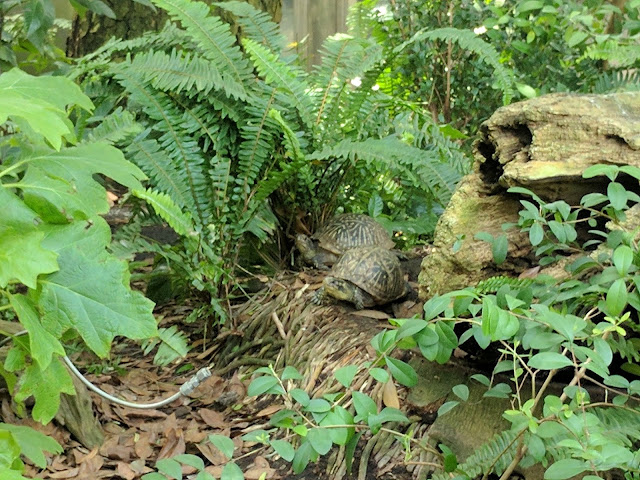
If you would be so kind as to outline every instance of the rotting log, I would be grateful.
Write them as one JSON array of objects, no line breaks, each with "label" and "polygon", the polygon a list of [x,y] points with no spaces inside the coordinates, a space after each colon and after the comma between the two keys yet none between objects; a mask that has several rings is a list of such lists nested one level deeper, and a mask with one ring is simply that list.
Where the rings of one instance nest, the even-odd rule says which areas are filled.
[{"label": "rotting log", "polygon": [[93,403],[88,391],[84,384],[70,371],[76,393],[75,395],[61,394],[60,401],[60,407],[55,417],[56,421],[67,428],[82,445],[90,449],[102,445],[104,438],[102,428],[93,410]]},{"label": "rotting log", "polygon": [[[474,171],[463,179],[436,227],[432,253],[423,262],[419,282],[421,299],[471,285],[495,275],[517,276],[535,265],[535,258],[526,236],[515,228],[503,233],[502,224],[517,222],[521,196],[506,191],[515,186],[527,188],[546,201],[564,200],[574,206],[585,193],[606,192],[607,178],[582,179],[585,168],[598,164],[630,165],[640,167],[640,92],[627,92],[606,95],[552,94],[500,108],[481,127],[474,149]],[[495,236],[506,233],[509,243],[507,259],[501,266],[494,264],[490,244],[473,238],[477,232],[487,232]],[[452,246],[460,239],[464,239],[460,249],[455,253]],[[630,188],[637,185],[637,181],[626,183]]]}]

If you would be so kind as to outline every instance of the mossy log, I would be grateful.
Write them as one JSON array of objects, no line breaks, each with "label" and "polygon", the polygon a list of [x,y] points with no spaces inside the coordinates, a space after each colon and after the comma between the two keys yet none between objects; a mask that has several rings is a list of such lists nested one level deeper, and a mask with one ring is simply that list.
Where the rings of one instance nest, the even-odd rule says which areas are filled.
[{"label": "mossy log", "polygon": [[[516,276],[535,265],[535,258],[526,236],[515,228],[503,233],[502,224],[517,222],[521,196],[506,192],[512,186],[528,188],[546,201],[564,200],[574,206],[585,193],[606,191],[607,179],[602,176],[586,180],[581,177],[585,169],[596,164],[607,164],[640,166],[640,92],[628,92],[605,95],[553,94],[499,108],[481,127],[474,149],[474,171],[463,180],[437,225],[432,254],[423,261],[420,279],[420,295],[422,299],[470,285],[495,275]],[[497,266],[493,261],[491,245],[473,238],[477,232],[488,232],[495,237],[506,232],[509,242],[507,261]],[[452,245],[463,238],[462,247],[455,253]]]}]

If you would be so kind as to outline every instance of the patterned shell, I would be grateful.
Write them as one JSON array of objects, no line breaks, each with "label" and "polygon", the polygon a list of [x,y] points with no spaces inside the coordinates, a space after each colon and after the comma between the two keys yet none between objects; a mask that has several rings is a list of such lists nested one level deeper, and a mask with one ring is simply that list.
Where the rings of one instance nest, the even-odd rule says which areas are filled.
[{"label": "patterned shell", "polygon": [[336,254],[341,254],[352,248],[368,246],[378,246],[386,249],[390,249],[394,248],[394,244],[387,232],[379,223],[369,216],[361,214],[343,214],[335,217],[314,234],[312,238],[317,240],[322,248]]},{"label": "patterned shell", "polygon": [[349,281],[371,295],[377,301],[383,303],[389,302],[402,296],[405,292],[405,282],[400,263],[395,254],[389,250],[379,247],[362,247],[347,251],[333,267],[330,275]]}]

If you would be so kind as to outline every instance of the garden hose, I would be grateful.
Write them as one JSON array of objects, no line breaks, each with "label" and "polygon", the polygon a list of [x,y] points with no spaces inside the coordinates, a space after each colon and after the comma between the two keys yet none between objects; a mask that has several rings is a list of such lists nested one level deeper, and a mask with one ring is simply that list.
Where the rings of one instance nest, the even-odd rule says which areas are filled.
[{"label": "garden hose", "polygon": [[[110,401],[126,407],[138,409],[153,409],[161,407],[171,403],[181,396],[187,396],[200,385],[200,383],[212,375],[211,371],[209,367],[205,367],[197,371],[188,381],[181,385],[178,392],[171,396],[163,400],[152,403],[135,403],[123,400],[113,396],[102,390],[86,379],[67,356],[63,356],[62,359],[70,369],[78,378],[88,388],[102,397]],[[0,347],[9,341],[11,337],[8,337],[0,341]],[[17,332],[14,336],[19,336],[27,334],[28,330]]]}]

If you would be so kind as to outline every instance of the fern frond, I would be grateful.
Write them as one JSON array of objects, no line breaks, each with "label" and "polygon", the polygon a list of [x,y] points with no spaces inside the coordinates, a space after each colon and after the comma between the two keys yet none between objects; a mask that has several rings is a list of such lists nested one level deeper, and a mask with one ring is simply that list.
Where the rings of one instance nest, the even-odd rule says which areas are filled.
[{"label": "fern frond", "polygon": [[277,56],[266,48],[249,39],[244,39],[242,43],[260,75],[264,77],[265,81],[268,85],[272,85],[290,94],[288,98],[291,103],[298,111],[302,120],[306,125],[312,126],[314,114],[313,109],[313,104],[308,93],[310,87],[299,79],[303,79],[307,76],[300,68],[280,62]]},{"label": "fern frond", "polygon": [[409,40],[398,46],[394,49],[394,53],[398,53],[414,43],[426,40],[434,40],[451,41],[456,43],[462,48],[477,54],[479,58],[493,68],[495,79],[497,84],[503,93],[503,104],[509,104],[514,95],[514,87],[515,83],[514,79],[513,72],[501,63],[499,54],[493,46],[482,39],[471,30],[465,30],[448,27],[431,30],[424,29],[419,31]]},{"label": "fern frond", "polygon": [[212,5],[229,12],[236,16],[239,23],[242,29],[242,36],[252,40],[266,47],[275,52],[280,53],[285,49],[287,41],[286,38],[281,32],[279,25],[273,21],[270,15],[254,7],[248,2],[232,0],[230,1],[213,3]]},{"label": "fern frond", "polygon": [[174,48],[169,55],[161,51],[152,51],[145,53],[138,53],[130,63],[128,68],[149,83],[155,88],[162,91],[171,91],[175,93],[185,92],[193,94],[194,90],[199,92],[208,93],[212,88],[224,90],[225,86],[223,78],[215,68],[211,68],[211,62],[190,53],[177,52]]},{"label": "fern frond", "polygon": [[630,67],[640,60],[640,50],[637,44],[625,45],[613,40],[609,40],[599,44],[597,43],[588,46],[582,58],[588,58],[594,60],[605,60],[614,64],[619,68]]},{"label": "fern frond", "polygon": [[190,195],[189,190],[189,186],[178,170],[173,164],[160,145],[155,139],[147,139],[146,135],[142,135],[132,141],[126,150],[127,158],[139,167],[151,180],[155,188],[164,193],[170,195],[173,200],[180,208],[192,210],[196,208],[195,201]]},{"label": "fern frond", "polygon": [[515,288],[527,287],[533,284],[537,280],[530,278],[518,278],[503,276],[494,276],[476,283],[475,291],[481,294],[492,293],[496,292],[505,285]]},{"label": "fern frond", "polygon": [[593,89],[593,93],[599,93],[597,94],[607,93],[629,91],[636,91],[640,90],[640,72],[637,70],[623,70],[621,71],[605,72],[598,77]]},{"label": "fern frond", "polygon": [[186,0],[152,0],[154,4],[166,10],[173,19],[178,21],[200,48],[204,57],[211,61],[210,68],[215,68],[217,72],[223,79],[224,89],[228,96],[238,99],[247,100],[248,96],[245,86],[252,80],[251,70],[248,64],[236,42],[236,38],[230,31],[229,26],[221,21],[218,17],[210,15],[210,7],[202,2]]},{"label": "fern frond", "polygon": [[604,425],[604,435],[613,442],[629,447],[636,445],[638,440],[640,440],[640,411],[636,408],[634,412],[628,409],[618,408],[598,408],[592,410]]},{"label": "fern frond", "polygon": [[[178,359],[186,356],[189,350],[188,339],[185,333],[177,329],[177,326],[173,325],[170,328],[158,328],[158,336],[161,343],[160,344],[153,361],[155,365],[165,366]],[[148,355],[158,341],[143,344],[143,352]]]},{"label": "fern frond", "polygon": [[353,162],[360,160],[371,164],[378,172],[399,171],[402,181],[409,181],[414,188],[430,191],[434,199],[443,205],[447,204],[461,175],[445,163],[440,162],[437,154],[410,146],[393,137],[383,139],[370,138],[360,142],[344,140],[333,146],[314,153],[307,158],[311,160],[324,160],[334,158],[346,158]]},{"label": "fern frond", "polygon": [[93,142],[100,141],[105,141],[111,144],[122,142],[123,140],[139,133],[142,131],[142,126],[137,122],[132,114],[128,111],[118,107],[113,113],[101,118],[92,118],[91,121],[100,121],[98,126],[89,131],[88,136],[88,140]]},{"label": "fern frond", "polygon": [[114,66],[113,70],[118,81],[129,93],[129,99],[141,105],[145,113],[155,122],[152,128],[158,132],[163,132],[157,140],[176,168],[184,176],[189,187],[189,193],[196,207],[198,223],[205,224],[210,213],[208,211],[208,194],[210,187],[204,173],[204,160],[197,141],[181,129],[184,122],[182,113],[176,111],[169,97],[161,92],[149,89],[143,80],[134,75],[126,67],[126,61],[122,64]]},{"label": "fern frond", "polygon": [[163,193],[149,189],[144,190],[134,190],[133,194],[137,197],[145,201],[152,206],[156,213],[177,233],[182,236],[195,235],[195,230],[192,218],[188,212],[184,212],[172,201],[171,197]]}]

